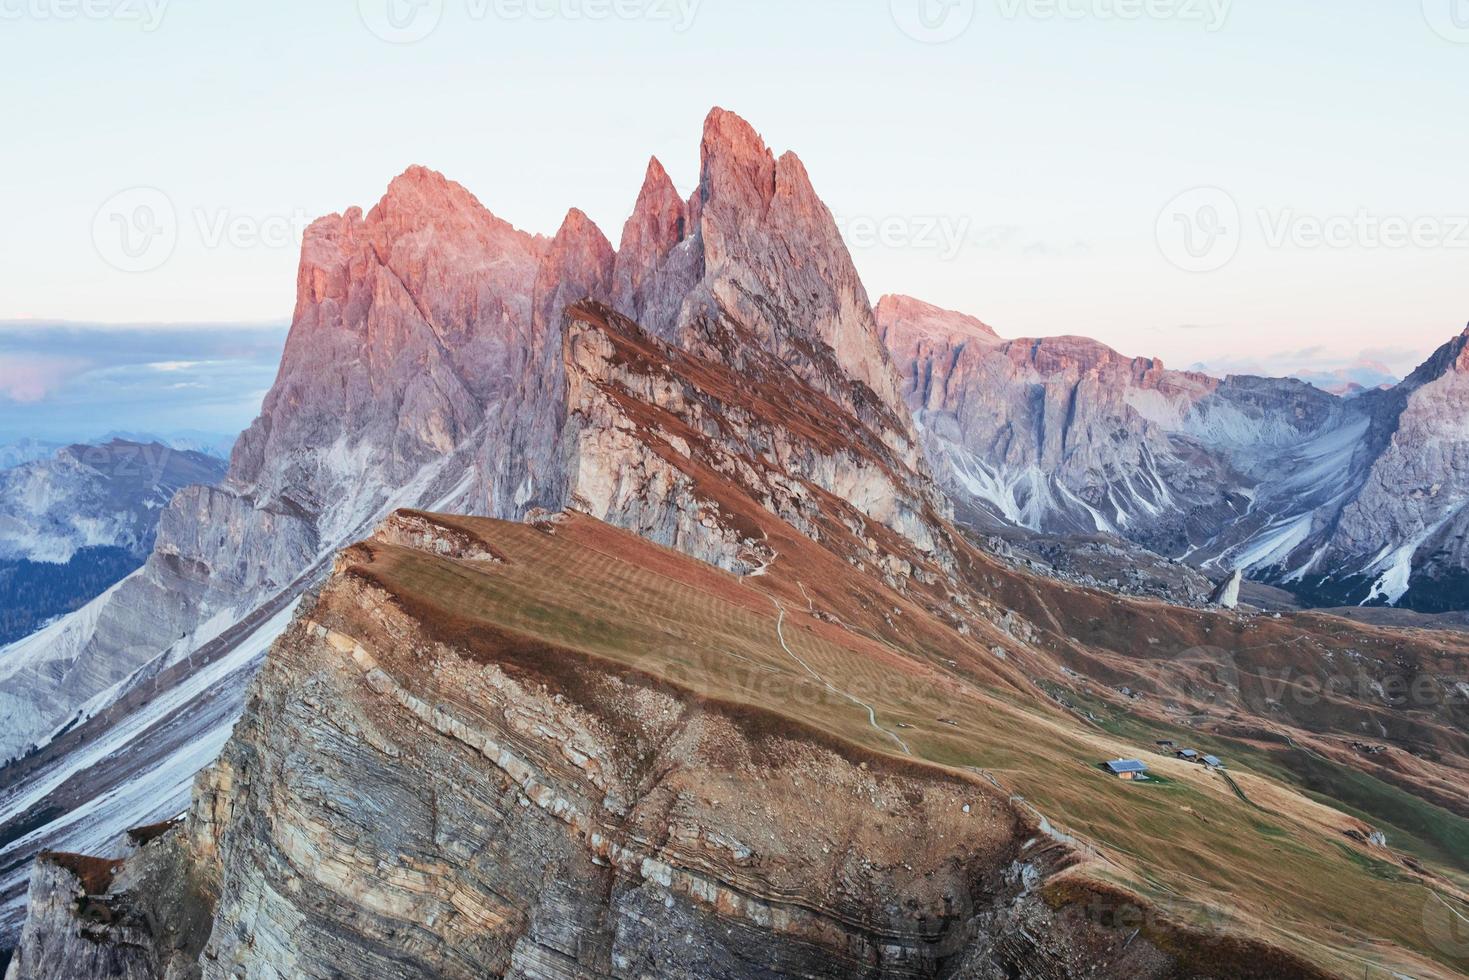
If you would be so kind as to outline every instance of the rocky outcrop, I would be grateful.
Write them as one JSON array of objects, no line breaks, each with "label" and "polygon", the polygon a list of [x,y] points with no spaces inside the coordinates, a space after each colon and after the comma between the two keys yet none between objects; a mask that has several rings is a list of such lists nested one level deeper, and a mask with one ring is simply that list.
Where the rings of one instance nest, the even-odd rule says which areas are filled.
[{"label": "rocky outcrop", "polygon": [[200,976],[197,960],[210,929],[209,910],[215,897],[199,889],[193,861],[173,823],[136,831],[134,851],[126,861],[47,852],[37,860],[29,884],[27,924],[13,953],[5,980],[59,980],[85,977],[91,980],[183,980]]},{"label": "rocky outcrop", "polygon": [[1225,609],[1236,609],[1239,604],[1243,576],[1241,571],[1235,570],[1227,579],[1218,585],[1210,598],[1211,603]]},{"label": "rocky outcrop", "polygon": [[[774,558],[762,532],[728,505],[731,492],[743,493],[814,541],[826,540],[825,523],[839,519],[832,505],[837,500],[856,511],[858,521],[848,530],[866,539],[860,520],[869,520],[901,536],[929,556],[942,551],[944,503],[933,491],[924,472],[911,469],[888,446],[903,433],[873,432],[843,413],[832,400],[793,374],[785,364],[762,352],[713,359],[661,344],[632,322],[597,304],[579,304],[569,310],[565,344],[568,422],[561,449],[568,464],[568,500],[572,507],[724,568],[749,573]],[[726,347],[738,345],[743,325],[722,320],[699,325],[706,340],[722,332]],[[879,566],[892,558],[874,545],[846,558]]]},{"label": "rocky outcrop", "polygon": [[[991,875],[998,894],[1020,819],[975,786],[858,767],[856,761],[786,736],[756,736],[757,726],[717,710],[694,710],[674,691],[615,676],[587,677],[589,698],[568,699],[558,686],[430,643],[412,665],[341,630],[305,621],[282,646],[295,649],[272,660],[236,743],[199,799],[231,817],[218,831],[223,887],[203,976],[319,976],[326,961],[347,975],[436,976],[752,976],[771,972],[837,976],[904,975],[934,953],[908,912],[894,922],[864,896],[906,888],[937,925],[945,920],[945,900],[973,910],[975,880]],[[819,801],[860,796],[890,814],[891,836],[848,826]],[[904,850],[899,826],[958,846],[929,849],[912,868],[865,869],[883,847]],[[346,581],[326,600],[340,628],[343,600],[378,607],[384,598]],[[805,818],[773,825],[762,815],[802,797],[814,808]],[[412,623],[388,620],[399,644],[418,647]],[[291,759],[333,759],[332,771],[298,770]],[[861,851],[831,846],[860,832]],[[426,670],[437,673],[444,687],[425,687]],[[820,789],[792,797],[798,779]],[[305,677],[312,678],[305,698],[294,692]],[[966,804],[988,816],[965,817]]]},{"label": "rocky outcrop", "polygon": [[1345,506],[1322,546],[1304,550],[1301,576],[1309,585],[1354,598],[1365,582],[1368,602],[1383,601],[1432,612],[1463,609],[1469,598],[1469,433],[1462,421],[1469,416],[1469,332],[1467,328],[1393,391],[1367,396],[1378,409],[1374,436],[1386,442],[1373,461],[1361,491]]},{"label": "rocky outcrop", "polygon": [[[652,168],[628,233],[636,254],[663,257],[649,276],[659,287],[633,291],[641,300],[618,310],[656,335],[710,358],[731,353],[721,331],[705,337],[706,327],[721,320],[738,324],[742,334],[739,351],[764,351],[789,366],[809,385],[838,403],[872,429],[886,432],[911,465],[921,466],[921,452],[899,395],[896,375],[879,337],[870,302],[831,214],[816,194],[803,164],[793,152],[776,158],[749,124],[727,110],[715,109],[704,124],[700,186],[688,204],[686,221],[674,208],[660,168]],[[668,231],[687,226],[687,236],[670,248]]]}]

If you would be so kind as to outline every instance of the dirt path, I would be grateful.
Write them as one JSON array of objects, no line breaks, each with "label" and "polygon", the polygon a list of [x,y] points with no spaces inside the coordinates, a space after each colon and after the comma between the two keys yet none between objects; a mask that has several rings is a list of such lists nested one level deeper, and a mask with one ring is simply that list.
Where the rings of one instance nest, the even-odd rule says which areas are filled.
[{"label": "dirt path", "polygon": [[884,728],[878,724],[875,709],[871,705],[836,687],[823,677],[789,647],[783,634],[783,624],[786,612],[782,604],[773,596],[769,596],[778,610],[777,632],[780,643],[785,652],[811,676],[829,690],[839,695],[866,710],[872,727],[894,741],[904,753],[911,756],[912,752],[906,742],[895,733]]}]

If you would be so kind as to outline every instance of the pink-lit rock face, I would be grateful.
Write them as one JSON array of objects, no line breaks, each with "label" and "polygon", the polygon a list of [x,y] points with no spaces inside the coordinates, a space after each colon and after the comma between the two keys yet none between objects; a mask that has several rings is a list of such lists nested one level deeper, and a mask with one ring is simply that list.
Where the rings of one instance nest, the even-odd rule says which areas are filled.
[{"label": "pink-lit rock face", "polygon": [[953,349],[971,343],[983,345],[1001,343],[1001,339],[993,329],[975,317],[944,309],[907,296],[889,294],[882,297],[876,306],[875,315],[881,337],[899,367],[910,364],[914,353],[923,345],[933,348],[946,347]]},{"label": "pink-lit rock face", "polygon": [[[701,272],[690,248],[677,259],[670,259],[670,253],[688,239],[690,222],[689,209],[659,161],[655,157],[650,162],[632,214],[626,222],[615,260],[614,306],[630,314],[667,309],[676,320],[678,303]],[[671,335],[674,324],[670,318],[660,322],[645,321],[645,328],[665,338]]]},{"label": "pink-lit rock face", "polygon": [[326,447],[361,433],[373,433],[369,464],[402,481],[435,456],[449,451],[483,423],[485,406],[503,397],[512,379],[523,373],[535,341],[531,299],[547,243],[498,220],[461,186],[417,166],[393,181],[382,201],[365,216],[357,209],[319,220],[307,230],[300,269],[297,307],[278,382],[266,401],[261,418],[240,440],[232,478],[240,486],[271,495],[316,482],[299,472],[281,472],[280,460],[308,446]]},{"label": "pink-lit rock face", "polygon": [[[527,233],[498,218],[464,187],[425,167],[412,167],[392,182],[376,206],[321,218],[305,234],[294,319],[278,377],[258,419],[238,442],[227,480],[208,494],[185,490],[162,521],[159,546],[145,567],[64,638],[63,662],[110,664],[124,675],[172,646],[179,657],[205,641],[218,624],[246,616],[346,543],[361,537],[392,508],[408,506],[512,518],[563,506],[574,461],[563,458],[561,437],[567,417],[563,311],[586,298],[608,303],[665,342],[718,361],[762,384],[778,384],[773,365],[800,378],[847,414],[910,475],[911,500],[860,500],[865,512],[927,540],[920,513],[942,510],[861,283],[831,217],[795,156],[774,157],[756,132],[736,115],[716,109],[704,126],[700,185],[686,201],[656,160],[650,163],[617,252],[585,213],[572,208],[553,238]],[[17,668],[26,703],[47,705],[45,716],[0,737],[0,751],[25,747],[103,689],[93,671],[50,671],[47,650],[38,650],[35,669]],[[870,484],[824,456],[817,464],[792,463],[792,475],[835,490]],[[596,471],[619,480],[624,461],[602,459]],[[631,497],[644,491],[633,482],[621,489]]]},{"label": "pink-lit rock face", "polygon": [[[706,282],[715,299],[751,327],[767,349],[793,364],[810,380],[828,374],[805,349],[815,339],[834,352],[836,364],[845,375],[867,386],[884,406],[896,410],[900,404],[895,376],[880,340],[869,300],[830,212],[818,198],[800,158],[789,152],[776,159],[755,131],[740,117],[716,108],[705,123],[700,187],[694,205],[705,254]],[[827,391],[837,393],[847,378],[823,377]]]}]

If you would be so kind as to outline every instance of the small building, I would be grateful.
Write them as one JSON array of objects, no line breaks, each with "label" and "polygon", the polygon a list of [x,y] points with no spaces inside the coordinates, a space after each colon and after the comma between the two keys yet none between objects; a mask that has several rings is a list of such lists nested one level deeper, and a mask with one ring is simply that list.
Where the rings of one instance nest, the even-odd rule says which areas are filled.
[{"label": "small building", "polygon": [[1132,781],[1146,778],[1148,770],[1146,764],[1139,760],[1114,760],[1103,764],[1107,771],[1121,779]]},{"label": "small building", "polygon": [[1182,749],[1177,752],[1178,757],[1187,761],[1193,762],[1198,760],[1199,754],[1196,750],[1190,749]]},{"label": "small building", "polygon": [[1156,744],[1161,748],[1171,750],[1176,748],[1176,741],[1166,739],[1157,741]]},{"label": "small building", "polygon": [[1224,768],[1224,763],[1218,757],[1211,755],[1205,755],[1202,760],[1203,764],[1212,768]]}]

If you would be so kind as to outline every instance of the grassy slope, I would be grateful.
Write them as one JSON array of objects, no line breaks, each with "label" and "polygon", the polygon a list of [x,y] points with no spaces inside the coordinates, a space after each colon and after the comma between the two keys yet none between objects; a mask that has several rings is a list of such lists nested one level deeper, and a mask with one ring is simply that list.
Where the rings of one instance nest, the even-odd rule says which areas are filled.
[{"label": "grassy slope", "polygon": [[[1433,900],[1414,874],[1373,856],[1343,834],[1358,822],[1287,785],[1290,770],[1271,754],[1218,740],[1193,740],[1229,754],[1250,804],[1240,799],[1223,779],[1198,767],[1154,756],[1159,781],[1132,785],[1106,776],[1095,767],[1102,759],[1138,755],[1155,737],[1184,736],[1117,715],[1095,728],[1052,706],[989,648],[961,637],[815,547],[789,541],[767,576],[742,581],[589,520],[575,517],[550,534],[525,526],[458,518],[442,519],[483,536],[509,557],[503,566],[458,563],[378,545],[372,573],[392,591],[413,597],[430,619],[435,608],[641,670],[722,700],[752,704],[818,727],[877,752],[902,755],[895,734],[923,761],[988,773],[1034,804],[1054,825],[1081,838],[1095,852],[1087,873],[1131,888],[1185,923],[1242,930],[1299,952],[1347,976],[1375,967],[1417,976],[1450,975],[1462,968],[1424,932],[1424,909]],[[1460,828],[1449,824],[1414,839],[1431,860],[1458,846]],[[1421,824],[1423,805],[1404,810],[1402,834]],[[846,694],[874,706],[879,727],[873,727],[866,710]],[[809,671],[782,648],[777,622],[787,644]]]}]

